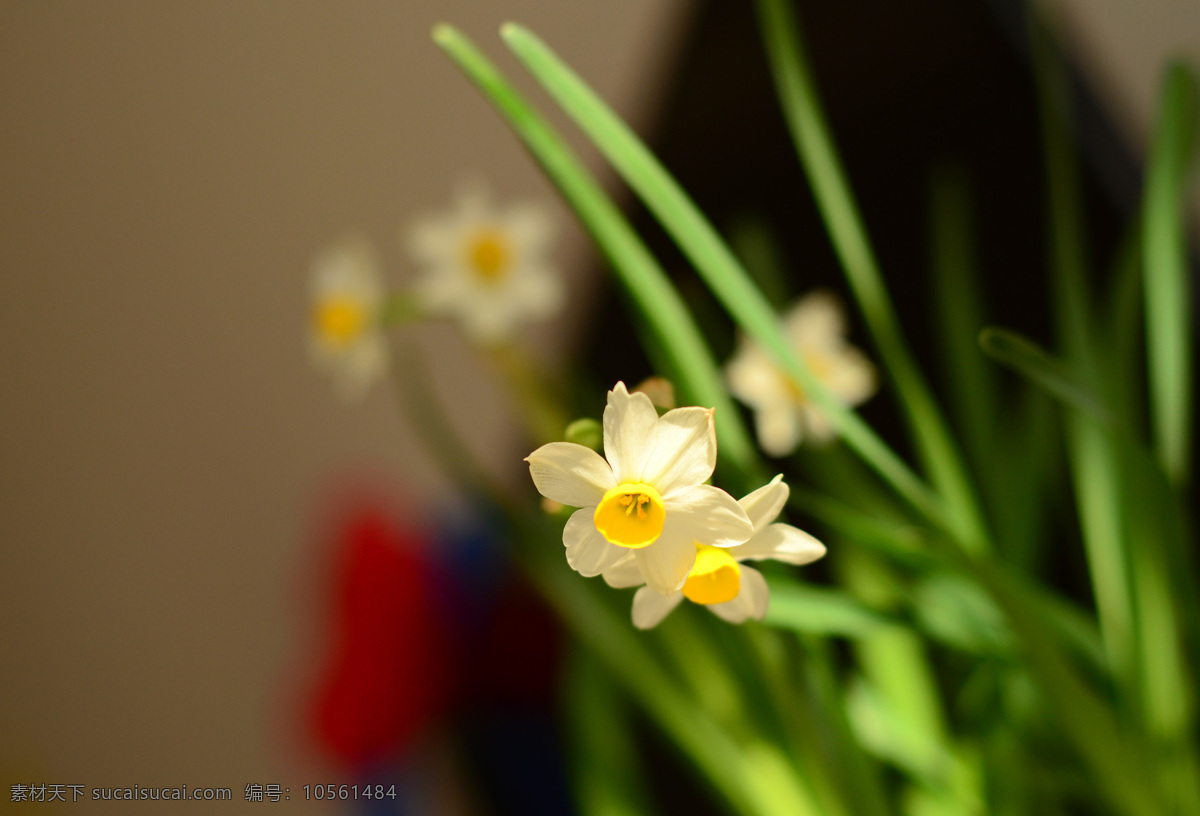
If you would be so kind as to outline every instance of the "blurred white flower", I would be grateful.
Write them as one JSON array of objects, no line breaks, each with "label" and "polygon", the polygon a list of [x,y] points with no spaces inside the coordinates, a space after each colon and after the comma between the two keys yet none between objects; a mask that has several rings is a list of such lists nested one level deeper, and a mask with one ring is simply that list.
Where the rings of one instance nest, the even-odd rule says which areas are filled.
[{"label": "blurred white flower", "polygon": [[681,589],[665,594],[648,585],[635,558],[625,557],[604,571],[603,578],[614,588],[641,587],[634,597],[631,617],[636,628],[647,629],[656,626],[685,598],[702,605],[728,622],[741,623],[748,619],[763,619],[769,604],[769,587],[761,573],[742,562],[749,560],[772,559],[801,566],[821,558],[826,552],[824,545],[812,536],[790,525],[773,522],[785,505],[790,491],[780,475],[768,484],[744,497],[739,503],[751,521],[754,532],[746,542],[732,547],[718,548],[695,540],[696,562]]},{"label": "blurred white flower", "polygon": [[[745,337],[741,337],[734,355],[726,365],[725,376],[731,392],[754,411],[759,442],[764,451],[773,456],[789,455],[805,438],[820,442],[833,437],[833,428],[817,407],[810,401],[796,382],[779,368],[762,348]],[[793,347],[816,376],[834,396],[848,406],[858,405],[870,397],[877,388],[875,369],[864,354],[845,340],[845,319],[839,302],[831,292],[817,291],[799,300],[784,317],[785,331]]]},{"label": "blurred white flower", "polygon": [[493,207],[486,189],[476,186],[460,193],[455,210],[415,222],[405,236],[407,248],[423,271],[413,288],[418,304],[430,314],[457,319],[471,338],[487,345],[507,340],[521,324],[547,318],[561,309],[564,298],[562,283],[547,256],[553,236],[551,219],[543,208],[530,204],[513,204],[503,208]]},{"label": "blurred white flower", "polygon": [[331,375],[337,394],[350,401],[361,399],[373,383],[385,374],[388,361],[388,348],[380,327],[385,291],[377,258],[372,248],[363,237],[347,237],[324,251],[314,260],[311,282],[312,312],[310,330],[310,351],[315,367]]},{"label": "blurred white flower", "polygon": [[716,441],[711,409],[688,407],[671,410],[659,417],[647,394],[629,392],[620,381],[609,394],[603,417],[604,457],[584,445],[558,441],[542,446],[527,457],[534,482],[541,495],[567,506],[580,508],[566,521],[563,536],[568,564],[584,576],[597,576],[624,559],[634,562],[642,582],[665,594],[681,588],[698,557],[695,541],[702,538],[714,548],[731,547],[747,540],[753,528],[745,510],[725,491],[704,483],[712,474],[716,459]]}]

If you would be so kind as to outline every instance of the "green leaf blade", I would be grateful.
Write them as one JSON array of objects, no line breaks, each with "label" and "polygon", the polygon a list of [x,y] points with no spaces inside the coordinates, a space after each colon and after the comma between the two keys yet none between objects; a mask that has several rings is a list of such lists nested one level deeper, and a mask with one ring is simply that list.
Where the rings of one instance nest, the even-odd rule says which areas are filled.
[{"label": "green leaf blade", "polygon": [[445,24],[434,27],[433,38],[499,111],[575,211],[613,267],[618,278],[629,293],[670,362],[682,394],[690,403],[714,407],[721,455],[744,474],[758,474],[758,456],[740,415],[725,391],[718,368],[694,320],[661,267],[604,190],[550,125],[535,111],[481,52],[457,30]]},{"label": "green leaf blade", "polygon": [[902,495],[929,516],[945,518],[941,503],[863,421],[837,401],[792,349],[772,307],[713,228],[670,175],[644,145],[598,96],[535,35],[511,22],[503,27],[502,35],[513,53],[573,120],[579,125],[668,231],[739,326],[773,356],[778,364],[810,395],[848,443]]},{"label": "green leaf blade", "polygon": [[1143,241],[1145,318],[1152,421],[1158,458],[1173,482],[1178,484],[1187,479],[1191,446],[1193,393],[1191,288],[1188,279],[1188,250],[1184,219],[1187,170],[1193,156],[1198,116],[1197,79],[1182,62],[1170,65],[1163,79],[1158,120],[1148,163],[1143,216]]}]

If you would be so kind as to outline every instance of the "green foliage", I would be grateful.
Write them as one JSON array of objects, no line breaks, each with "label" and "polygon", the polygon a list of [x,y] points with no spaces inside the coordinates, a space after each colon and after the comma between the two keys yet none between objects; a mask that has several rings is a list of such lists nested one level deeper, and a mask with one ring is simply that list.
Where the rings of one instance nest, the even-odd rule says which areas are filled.
[{"label": "green foliage", "polygon": [[[939,171],[930,182],[930,232],[945,369],[961,387],[950,403],[962,448],[908,348],[810,77],[797,22],[785,0],[758,0],[764,41],[784,115],[819,209],[908,423],[920,468],[912,467],[829,391],[789,344],[771,302],[708,220],[641,141],[576,74],[530,31],[507,23],[501,36],[521,63],[592,142],[666,230],[737,326],[761,345],[831,421],[854,460],[837,453],[797,458],[790,506],[825,531],[839,586],[815,586],[771,571],[772,605],[763,625],[732,631],[708,615],[679,616],[652,633],[637,633],[603,596],[607,591],[561,569],[550,522],[516,521],[524,565],[587,651],[574,663],[567,700],[577,750],[596,762],[576,782],[582,811],[591,814],[640,813],[647,804],[627,757],[638,748],[625,726],[632,703],[668,737],[733,811],[758,814],[902,814],[1058,812],[1080,805],[1136,816],[1200,813],[1194,660],[1200,653],[1200,612],[1184,490],[1190,471],[1192,354],[1183,216],[1184,180],[1197,130],[1196,82],[1188,69],[1176,64],[1166,73],[1139,228],[1127,242],[1111,294],[1091,292],[1076,156],[1064,118],[1064,69],[1052,42],[1035,20],[1033,47],[1047,170],[1049,247],[1059,350],[1050,351],[1006,329],[990,328],[973,261],[970,180],[956,171]],[[505,117],[587,228],[632,301],[655,347],[650,351],[690,404],[715,406],[725,483],[762,485],[765,470],[692,315],[639,236],[555,131],[476,48],[454,29],[440,25],[433,37]],[[1067,472],[1096,613],[1067,598],[1039,568],[1038,548],[1074,546],[1049,528],[1048,472]],[[742,227],[734,241],[758,269],[774,269],[769,238]],[[997,375],[980,351],[1026,384],[1014,407],[1000,404]],[[1143,292],[1147,391],[1137,381],[1137,292]],[[566,436],[595,448],[598,425],[580,419]],[[1143,443],[1136,419],[1150,416],[1153,443]],[[827,646],[831,637],[850,644],[844,661]],[[615,719],[597,716],[587,701],[612,711]]]}]

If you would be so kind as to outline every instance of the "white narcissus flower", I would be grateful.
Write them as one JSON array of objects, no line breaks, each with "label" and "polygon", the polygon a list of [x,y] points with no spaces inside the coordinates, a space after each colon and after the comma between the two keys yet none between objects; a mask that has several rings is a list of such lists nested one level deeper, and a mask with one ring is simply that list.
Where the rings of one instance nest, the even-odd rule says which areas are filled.
[{"label": "white narcissus flower", "polygon": [[659,417],[647,394],[629,392],[620,381],[609,394],[603,417],[604,458],[586,446],[560,441],[542,446],[527,457],[533,482],[544,497],[578,509],[568,520],[562,533],[569,565],[586,577],[598,575],[628,557],[636,564],[646,584],[665,594],[681,588],[697,561],[696,540],[703,540],[715,548],[736,546],[749,538],[753,528],[745,510],[725,491],[703,483],[713,474],[716,458],[716,440],[711,409],[688,407],[671,410]]},{"label": "white narcissus flower", "polygon": [[486,189],[475,185],[460,194],[455,211],[417,221],[407,232],[405,244],[423,271],[413,288],[418,303],[430,314],[457,319],[471,338],[483,344],[494,344],[508,339],[522,323],[548,318],[561,309],[564,299],[563,284],[547,256],[553,236],[551,220],[543,208],[530,204],[515,204],[502,208],[492,207]]},{"label": "white narcissus flower", "polygon": [[[833,428],[825,417],[794,380],[781,370],[760,346],[742,336],[734,355],[725,367],[725,376],[731,392],[754,411],[759,444],[772,457],[790,454],[804,438],[825,442],[833,436]],[[858,405],[871,396],[877,388],[875,370],[864,354],[845,340],[845,319],[838,300],[831,292],[819,291],[800,299],[784,318],[785,330],[794,350],[835,397],[848,406]]]},{"label": "white narcissus flower", "polygon": [[742,562],[749,560],[773,559],[796,565],[803,565],[821,558],[826,552],[824,545],[811,535],[787,524],[771,522],[779,515],[791,491],[778,475],[774,480],[738,501],[751,521],[754,533],[745,543],[732,547],[716,549],[699,538],[694,545],[697,551],[696,563],[680,590],[664,594],[646,583],[637,562],[627,557],[602,572],[606,582],[615,588],[641,587],[633,598],[632,617],[634,625],[642,629],[653,628],[685,598],[705,606],[715,614],[731,623],[741,623],[748,619],[762,620],[769,603],[769,590],[765,579],[760,572]]},{"label": "white narcissus flower", "polygon": [[376,255],[367,241],[360,237],[349,237],[323,251],[315,259],[310,283],[312,304],[309,344],[313,365],[332,376],[336,392],[349,401],[361,399],[372,384],[385,374],[388,361],[388,348],[381,329],[381,321],[385,292]]}]

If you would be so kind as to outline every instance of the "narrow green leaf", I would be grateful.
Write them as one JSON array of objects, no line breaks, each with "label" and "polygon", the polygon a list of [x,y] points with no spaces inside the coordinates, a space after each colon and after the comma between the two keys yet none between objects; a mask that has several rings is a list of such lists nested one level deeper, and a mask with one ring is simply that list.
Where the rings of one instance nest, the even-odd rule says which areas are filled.
[{"label": "narrow green leaf", "polygon": [[[746,648],[738,661],[754,678],[745,688],[755,701],[761,719],[760,733],[780,732],[789,759],[802,773],[823,816],[886,816],[890,813],[877,768],[852,740],[845,739],[834,727],[823,727],[815,721],[812,712],[817,709],[827,712],[840,708],[840,701],[823,705],[830,692],[835,700],[840,696],[838,689],[818,689],[806,683],[791,659],[796,640],[790,631],[748,622],[737,634],[737,642]],[[823,661],[825,656],[815,655],[805,661]]]},{"label": "narrow green leaf", "polygon": [[1037,91],[1043,148],[1043,161],[1047,182],[1048,209],[1047,215],[1049,258],[1056,329],[1067,359],[1080,370],[1086,380],[1091,381],[1094,368],[1092,335],[1095,329],[1095,318],[1086,283],[1088,263],[1083,210],[1081,169],[1069,119],[1071,104],[1067,72],[1050,34],[1035,13],[1029,15],[1034,77]]},{"label": "narrow green leaf", "polygon": [[802,633],[835,637],[858,638],[902,628],[902,624],[894,619],[874,611],[843,591],[786,581],[774,576],[771,581],[771,603],[764,621],[768,625]]},{"label": "narrow green leaf", "polygon": [[935,638],[963,650],[979,654],[996,654],[1012,650],[1012,635],[999,610],[987,595],[976,585],[956,575],[942,573],[932,575],[916,584],[913,591],[912,609],[921,628]]},{"label": "narrow green leaf", "polygon": [[721,454],[745,474],[757,471],[758,457],[740,415],[724,389],[718,369],[699,330],[669,279],[614,203],[554,129],[527,102],[468,39],[449,25],[438,25],[433,32],[434,40],[459,66],[503,116],[574,210],[612,266],[617,276],[637,306],[661,347],[671,358],[682,397],[689,403],[717,408],[715,419]]},{"label": "narrow green leaf", "polygon": [[1153,425],[1158,458],[1174,483],[1179,484],[1186,479],[1190,462],[1193,388],[1192,353],[1192,292],[1188,272],[1188,245],[1185,227],[1187,172],[1193,154],[1198,116],[1197,83],[1193,72],[1181,62],[1169,66],[1163,79],[1158,119],[1148,164],[1143,215],[1143,243],[1147,349]]},{"label": "narrow green leaf", "polygon": [[762,345],[814,400],[845,440],[902,495],[925,513],[944,522],[946,513],[941,503],[869,427],[835,399],[790,346],[775,311],[752,282],[735,257],[702,214],[640,140],[583,81],[532,33],[510,22],[502,28],[502,36],[520,61],[591,139],[664,226],[741,328]]},{"label": "narrow green leaf", "polygon": [[[914,745],[941,746],[948,743],[943,703],[938,694],[938,685],[928,659],[927,644],[911,630],[891,630],[855,640],[853,648],[867,683],[878,692],[889,708],[902,722]],[[900,608],[904,597],[903,583],[893,566],[865,549],[843,547],[834,563],[843,582],[852,593],[874,608],[891,610]]]},{"label": "narrow green leaf", "polygon": [[1151,767],[1139,750],[1142,746],[1121,729],[1104,700],[1081,679],[1056,645],[1041,616],[1038,603],[1000,570],[990,567],[984,560],[955,554],[948,551],[972,577],[984,587],[1002,610],[1021,643],[1040,686],[1049,698],[1052,710],[1064,728],[1064,733],[1090,769],[1092,782],[1112,806],[1131,816],[1153,816],[1164,812],[1159,792],[1153,784]]},{"label": "narrow green leaf", "polygon": [[776,236],[762,219],[746,216],[734,220],[727,230],[731,248],[764,296],[781,311],[794,295],[789,284],[790,277],[784,265],[784,260]]},{"label": "narrow green leaf", "polygon": [[986,353],[994,359],[1026,377],[1032,382],[1075,409],[1105,426],[1111,427],[1113,423],[1110,412],[1090,390],[1063,364],[1059,362],[1033,342],[1014,332],[997,328],[987,328],[980,333],[979,342]]},{"label": "narrow green leaf", "polygon": [[598,662],[582,649],[575,649],[568,663],[564,693],[565,717],[574,757],[569,767],[580,816],[639,816],[650,811],[640,770],[639,754],[625,700],[602,671]]},{"label": "narrow green leaf", "polygon": [[923,533],[919,528],[868,513],[825,494],[800,487],[792,487],[788,505],[813,518],[828,529],[857,544],[871,547],[905,563],[928,563],[931,556],[924,546]]},{"label": "narrow green leaf", "polygon": [[990,466],[993,515],[997,541],[1005,559],[1026,574],[1034,574],[1048,554],[1051,508],[1060,492],[1057,488],[1066,471],[1060,465],[1063,459],[1060,427],[1052,398],[1035,386],[1029,385],[1016,391],[1014,403],[1006,412],[1005,422],[998,430],[998,439]]},{"label": "narrow green leaf", "polygon": [[1108,336],[1099,338],[1105,344],[1103,352],[1106,365],[1100,368],[1104,400],[1112,409],[1117,423],[1128,430],[1134,438],[1141,439],[1146,413],[1145,396],[1141,388],[1130,387],[1144,378],[1143,319],[1142,229],[1139,221],[1131,225],[1121,239],[1111,266],[1110,282],[1104,312]]},{"label": "narrow green leaf", "polygon": [[[666,671],[628,622],[613,615],[578,575],[562,567],[561,556],[550,559],[551,548],[522,548],[521,557],[526,572],[581,643],[588,647],[611,675],[695,765],[702,775],[738,810],[758,816],[786,816],[813,812],[807,808],[788,810],[802,800],[802,782],[785,778],[786,771],[776,766],[765,768],[752,761],[760,746],[740,744],[701,707],[680,690],[678,681]],[[531,540],[545,537],[544,530],[524,529],[521,536]],[[780,788],[777,795],[769,795],[773,786]]]},{"label": "narrow green leaf", "polygon": [[887,369],[896,386],[919,455],[934,484],[953,514],[954,532],[962,544],[977,551],[987,547],[987,537],[978,504],[960,454],[943,417],[903,337],[823,112],[803,54],[797,21],[788,0],[760,0],[757,4],[763,37],[780,101],[798,154],[841,264]]},{"label": "narrow green leaf", "polygon": [[[824,783],[834,785],[842,792],[840,798],[854,816],[895,813],[890,794],[885,785],[883,770],[856,738],[846,710],[846,694],[841,678],[835,668],[839,663],[828,639],[814,636],[796,638],[804,650],[799,657],[798,687],[793,694],[809,735],[808,752],[797,757],[797,761],[813,769],[813,775],[819,775]],[[830,808],[828,816],[834,816],[839,812]]]},{"label": "narrow green leaf", "polygon": [[976,340],[985,323],[982,294],[979,285],[979,272],[975,255],[973,211],[970,189],[964,170],[958,167],[942,167],[930,177],[930,233],[935,289],[936,313],[946,382],[951,384],[948,399],[956,415],[970,454],[981,478],[989,472],[986,465],[992,461],[995,443],[998,394],[991,368],[984,364]]},{"label": "narrow green leaf", "polygon": [[[1090,390],[1099,381],[1094,306],[1087,287],[1087,258],[1080,161],[1072,138],[1069,116],[1071,101],[1067,71],[1063,59],[1044,23],[1031,11],[1029,18],[1035,83],[1037,89],[1049,202],[1047,223],[1057,332],[1067,361]],[[1067,417],[1067,449],[1081,528],[1104,641],[1114,675],[1126,693],[1137,686],[1133,663],[1134,613],[1128,554],[1123,536],[1121,475],[1111,440],[1091,417],[1072,415]]]}]

